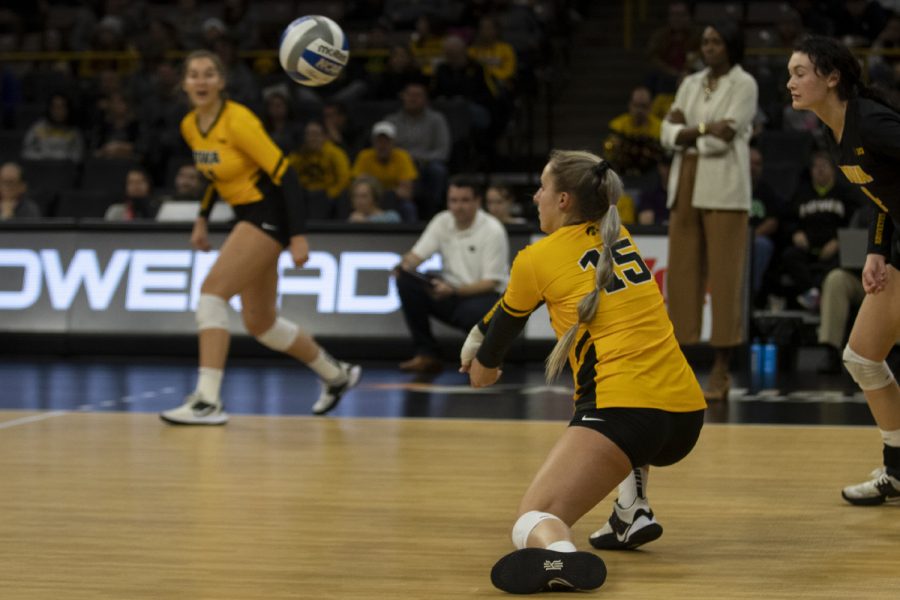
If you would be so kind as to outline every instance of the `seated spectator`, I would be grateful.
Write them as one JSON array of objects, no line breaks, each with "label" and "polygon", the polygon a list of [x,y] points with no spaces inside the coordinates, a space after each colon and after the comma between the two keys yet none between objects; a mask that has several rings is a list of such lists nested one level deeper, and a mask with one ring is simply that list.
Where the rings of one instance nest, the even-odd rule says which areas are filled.
[{"label": "seated spectator", "polygon": [[653,32],[648,43],[648,52],[654,70],[648,81],[648,86],[654,94],[663,93],[675,93],[679,77],[691,70],[691,63],[699,57],[701,32],[692,22],[690,7],[687,1],[671,1],[668,6],[668,14],[667,23]]},{"label": "seated spectator", "polygon": [[443,195],[447,185],[448,165],[452,142],[447,121],[443,114],[428,107],[428,90],[422,82],[408,83],[401,95],[402,109],[389,115],[384,119],[394,124],[397,132],[396,141],[397,145],[406,150],[414,160],[419,174],[418,186],[414,193],[419,209],[419,215],[424,220],[436,213],[443,200]]},{"label": "seated spectator", "polygon": [[237,41],[240,50],[255,50],[260,48],[259,22],[251,8],[250,0],[223,0],[223,23],[232,38]]},{"label": "seated spectator", "polygon": [[241,103],[258,109],[260,96],[260,89],[256,76],[252,70],[238,54],[237,43],[230,37],[225,35],[215,40],[211,47],[214,52],[219,55],[227,71],[226,88],[229,98]]},{"label": "seated spectator", "polygon": [[268,88],[263,91],[264,109],[261,119],[267,132],[278,147],[285,153],[289,153],[302,142],[302,132],[298,127],[289,97],[287,87],[282,84]]},{"label": "seated spectator", "polygon": [[392,47],[388,61],[384,70],[375,78],[372,87],[372,98],[379,100],[394,100],[400,97],[401,92],[409,83],[422,80],[423,75],[407,45],[397,44]]},{"label": "seated spectator", "polygon": [[485,198],[487,211],[505,225],[508,224],[524,224],[528,221],[514,213],[519,208],[516,204],[512,190],[506,186],[498,184],[493,184],[488,187],[485,193]]},{"label": "seated spectator", "polygon": [[445,98],[450,99],[461,97],[467,101],[469,108],[472,125],[476,130],[488,131],[492,124],[492,113],[498,111],[487,84],[484,69],[481,64],[469,58],[465,41],[457,36],[448,36],[443,45],[443,61],[437,66],[431,86],[431,95],[435,98]]},{"label": "seated spectator", "polygon": [[412,158],[406,150],[395,146],[395,139],[397,135],[396,125],[388,121],[379,121],[372,128],[372,147],[361,150],[354,161],[351,174],[354,179],[362,175],[369,175],[378,180],[385,192],[393,193],[397,199],[401,213],[406,221],[415,220],[417,214],[413,200],[413,186],[419,175]]},{"label": "seated spectator", "polygon": [[632,91],[627,113],[621,114],[609,123],[610,132],[603,144],[604,156],[623,177],[640,177],[653,171],[662,154],[660,139],[661,121],[650,113],[651,103],[650,90],[643,86],[639,86]]},{"label": "seated spectator", "polygon": [[427,14],[423,14],[415,20],[415,29],[410,37],[410,48],[422,72],[429,77],[435,72],[436,65],[439,63],[442,52],[443,43],[445,38],[443,21],[435,17]]},{"label": "seated spectator", "polygon": [[362,223],[401,223],[401,216],[394,209],[384,210],[381,205],[383,193],[380,183],[374,177],[363,175],[354,180],[350,189],[350,196],[352,211],[348,218],[349,222]]},{"label": "seated spectator", "polygon": [[[862,269],[837,268],[830,271],[823,280],[821,289],[820,322],[818,333],[818,342],[825,349],[826,354],[818,369],[819,374],[837,374],[843,372],[842,351],[848,340],[849,334],[847,326],[851,319],[852,312],[858,309],[866,295],[862,283]],[[848,226],[866,230],[874,206],[863,206],[855,211]]]},{"label": "seated spectator", "polygon": [[[383,75],[389,68],[389,64],[395,48],[391,41],[391,26],[389,20],[383,17],[372,20],[375,22],[367,26],[366,32],[358,35],[355,43],[351,42],[353,49],[350,60],[343,72],[352,83],[354,90],[342,91],[335,95],[344,101],[350,101],[366,95],[370,98],[375,98],[379,99],[377,87]],[[407,47],[401,44],[410,58],[410,64],[414,63]],[[396,98],[396,94],[390,98]],[[351,97],[347,97],[348,92]]]},{"label": "seated spectator", "polygon": [[81,162],[83,158],[85,145],[83,136],[80,130],[74,126],[70,102],[66,96],[61,94],[54,94],[49,99],[47,115],[36,122],[27,130],[23,143],[22,157],[27,160],[69,160],[75,162]]},{"label": "seated spectator", "polygon": [[668,197],[667,190],[672,157],[664,153],[656,165],[657,174],[652,185],[639,192],[637,204],[635,209],[637,213],[636,222],[641,225],[667,225],[669,217],[667,202]]},{"label": "seated spectator", "polygon": [[181,165],[175,175],[171,194],[165,196],[159,199],[162,201],[197,201],[201,200],[208,184],[208,183],[196,168],[193,163]]},{"label": "seated spectator", "polygon": [[348,116],[346,107],[342,102],[331,101],[325,103],[322,108],[322,123],[325,129],[326,137],[332,142],[343,149],[349,155],[354,155],[359,152],[365,144],[365,134]]},{"label": "seated spectator", "polygon": [[348,157],[344,151],[325,137],[324,129],[320,121],[310,121],[305,128],[303,144],[288,155],[288,161],[298,174],[302,186],[312,192],[324,192],[330,200],[334,200],[346,190],[350,182],[350,166]]},{"label": "seated spectator", "polygon": [[16,219],[36,219],[42,216],[39,207],[27,197],[27,184],[24,179],[22,169],[17,163],[9,162],[0,166],[0,221],[6,221]]},{"label": "seated spectator", "polygon": [[[498,300],[508,278],[509,258],[509,241],[505,227],[495,218],[481,210],[481,193],[474,181],[458,177],[450,182],[447,195],[447,208],[432,219],[419,239],[394,270],[403,313],[413,338],[414,356],[399,365],[402,371],[430,372],[442,369],[438,344],[432,333],[429,318],[433,317],[463,332],[468,332]],[[437,252],[442,257],[442,273],[438,276],[423,275],[415,269]]]},{"label": "seated spectator", "polygon": [[781,267],[790,278],[794,289],[798,293],[797,301],[804,309],[818,312],[821,284],[827,273],[839,265],[837,230],[847,225],[850,215],[863,203],[856,194],[855,189],[842,181],[837,180],[834,166],[826,152],[815,152],[811,159],[809,180],[801,184],[795,196],[790,215],[792,221],[791,245],[782,253]]},{"label": "seated spectator", "polygon": [[135,167],[127,172],[125,187],[125,194],[123,202],[110,205],[106,212],[104,219],[108,221],[130,221],[148,219],[155,219],[160,203],[152,194],[152,186],[149,174],[143,168]]},{"label": "seated spectator", "polygon": [[494,97],[499,98],[511,95],[513,91],[515,77],[517,68],[515,51],[511,45],[501,39],[499,24],[494,17],[487,15],[480,19],[476,37],[468,50],[468,56],[481,64],[484,70],[488,87]]},{"label": "seated spectator", "polygon": [[94,155],[101,158],[118,159],[135,159],[139,158],[138,147],[140,139],[140,126],[125,95],[120,92],[115,92],[109,96],[104,104],[104,116],[94,129],[93,138]]},{"label": "seated spectator", "polygon": [[752,189],[751,204],[749,216],[749,225],[754,231],[754,235],[751,268],[751,299],[756,299],[763,286],[764,277],[775,252],[780,215],[783,211],[782,200],[767,182],[762,179],[764,160],[761,151],[756,147],[750,147],[750,169]]}]

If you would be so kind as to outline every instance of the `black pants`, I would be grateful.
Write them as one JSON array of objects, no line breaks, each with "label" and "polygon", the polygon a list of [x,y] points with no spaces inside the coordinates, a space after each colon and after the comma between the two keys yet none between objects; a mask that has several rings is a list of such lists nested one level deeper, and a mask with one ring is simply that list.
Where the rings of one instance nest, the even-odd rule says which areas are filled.
[{"label": "black pants", "polygon": [[787,273],[793,281],[798,293],[802,293],[813,287],[820,287],[825,276],[830,271],[839,266],[839,259],[837,254],[823,262],[807,251],[791,245],[781,256],[781,265],[785,273]]},{"label": "black pants", "polygon": [[499,294],[491,292],[474,296],[461,297],[455,295],[440,299],[433,298],[428,292],[428,283],[422,280],[400,274],[397,278],[397,286],[405,321],[412,335],[416,355],[439,356],[439,347],[432,333],[429,317],[433,316],[442,322],[465,332],[469,331],[493,306],[499,298]]}]

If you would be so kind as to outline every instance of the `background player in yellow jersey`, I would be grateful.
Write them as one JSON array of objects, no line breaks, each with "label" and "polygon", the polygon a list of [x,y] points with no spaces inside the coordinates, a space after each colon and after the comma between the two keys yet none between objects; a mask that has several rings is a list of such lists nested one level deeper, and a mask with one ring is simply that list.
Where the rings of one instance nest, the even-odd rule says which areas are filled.
[{"label": "background player in yellow jersey", "polygon": [[494,585],[510,593],[528,593],[558,589],[594,589],[603,583],[606,569],[601,559],[592,553],[576,551],[569,528],[621,482],[612,518],[589,539],[595,547],[609,549],[632,548],[657,538],[663,531],[653,517],[644,494],[649,465],[664,466],[678,462],[690,452],[699,437],[706,406],[702,391],[676,340],[660,291],[610,200],[620,197],[623,183],[606,162],[588,152],[554,151],[541,176],[541,187],[533,199],[539,210],[540,227],[548,236],[520,251],[513,264],[507,289],[495,308],[470,333],[461,351],[462,372],[468,372],[474,388],[495,384],[503,356],[533,310],[545,302],[559,341],[547,361],[547,378],[556,378],[567,359],[575,378],[575,410],[572,420],[525,493],[511,537],[518,550],[502,558],[491,571]]},{"label": "background player in yellow jersey", "polygon": [[331,357],[294,323],[277,315],[276,302],[278,257],[288,247],[295,264],[300,267],[308,260],[309,250],[305,235],[306,202],[296,176],[281,151],[268,136],[258,118],[247,107],[223,98],[226,80],[223,65],[214,53],[198,50],[186,58],[183,86],[194,109],[181,122],[182,135],[192,150],[196,167],[210,182],[191,236],[193,247],[209,251],[207,220],[216,193],[233,207],[237,222],[222,246],[218,257],[202,285],[196,314],[199,332],[199,375],[196,389],[180,407],[160,413],[163,420],[175,424],[220,425],[228,421],[219,394],[230,339],[227,301],[237,293],[241,296],[243,322],[249,333],[266,346],[286,353],[305,363],[320,376],[323,382],[321,394],[312,411],[321,415],[335,406],[344,392],[357,383],[361,374],[360,367],[337,361]]}]

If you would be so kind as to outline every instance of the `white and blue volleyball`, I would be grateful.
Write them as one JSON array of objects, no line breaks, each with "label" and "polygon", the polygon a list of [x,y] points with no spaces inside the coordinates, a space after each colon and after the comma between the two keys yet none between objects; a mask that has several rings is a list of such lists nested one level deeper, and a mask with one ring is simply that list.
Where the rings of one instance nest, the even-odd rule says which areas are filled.
[{"label": "white and blue volleyball", "polygon": [[281,36],[279,48],[279,60],[284,71],[296,82],[306,86],[322,86],[337,78],[349,60],[349,49],[347,37],[339,25],[328,17],[317,15],[311,15],[296,19],[286,27]]}]

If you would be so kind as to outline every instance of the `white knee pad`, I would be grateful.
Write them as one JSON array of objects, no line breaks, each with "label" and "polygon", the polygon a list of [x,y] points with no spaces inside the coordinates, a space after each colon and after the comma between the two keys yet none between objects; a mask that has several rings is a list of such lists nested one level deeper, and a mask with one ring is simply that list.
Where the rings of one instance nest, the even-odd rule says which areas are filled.
[{"label": "white knee pad", "polygon": [[279,316],[268,330],[256,337],[257,340],[264,345],[274,350],[283,352],[290,348],[297,336],[300,328],[292,322]]},{"label": "white knee pad", "polygon": [[198,303],[197,309],[195,314],[198,330],[211,329],[223,329],[227,330],[229,327],[228,306],[225,300],[215,295],[209,294],[201,294]]},{"label": "white knee pad", "polygon": [[877,362],[863,357],[854,351],[847,344],[843,353],[843,363],[857,384],[864,391],[884,388],[895,379],[886,361]]},{"label": "white knee pad", "polygon": [[533,529],[541,522],[548,519],[562,520],[557,517],[549,513],[537,511],[529,511],[520,516],[513,527],[512,534],[512,540],[516,548],[521,550],[527,547],[527,539]]}]

